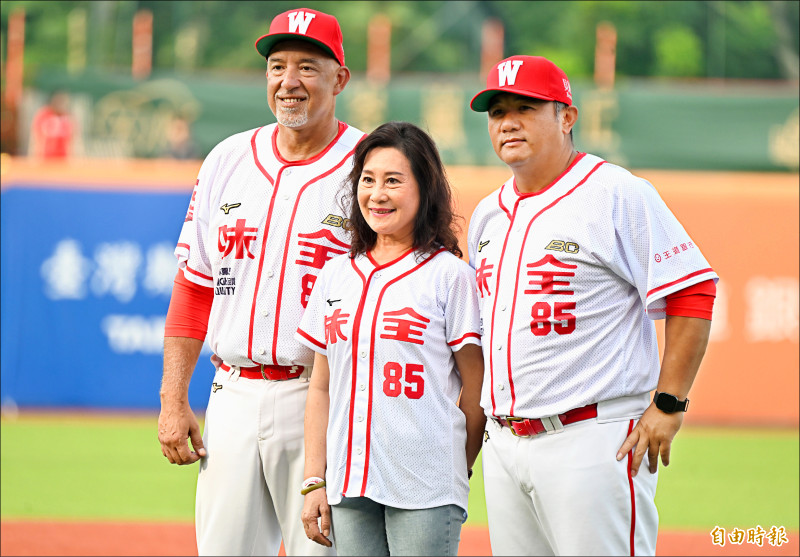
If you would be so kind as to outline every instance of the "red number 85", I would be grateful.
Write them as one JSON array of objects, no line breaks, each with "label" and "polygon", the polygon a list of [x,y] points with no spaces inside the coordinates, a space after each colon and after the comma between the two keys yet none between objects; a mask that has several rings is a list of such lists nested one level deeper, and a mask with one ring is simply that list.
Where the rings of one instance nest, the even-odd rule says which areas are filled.
[{"label": "red number 85", "polygon": [[397,397],[403,392],[409,399],[418,399],[422,397],[424,393],[424,378],[420,375],[415,374],[422,374],[425,368],[420,364],[406,364],[405,375],[405,387],[403,387],[403,368],[401,364],[394,362],[387,362],[384,368],[384,374],[383,393],[390,397]]},{"label": "red number 85", "polygon": [[577,305],[573,302],[555,302],[553,305],[555,315],[553,316],[555,321],[564,323],[551,324],[550,319],[552,313],[550,303],[542,301],[533,304],[531,312],[532,320],[530,326],[532,333],[537,336],[545,336],[551,332],[551,328],[561,335],[571,334],[575,330],[576,324],[576,319],[574,315],[566,312],[563,310],[575,309]]}]

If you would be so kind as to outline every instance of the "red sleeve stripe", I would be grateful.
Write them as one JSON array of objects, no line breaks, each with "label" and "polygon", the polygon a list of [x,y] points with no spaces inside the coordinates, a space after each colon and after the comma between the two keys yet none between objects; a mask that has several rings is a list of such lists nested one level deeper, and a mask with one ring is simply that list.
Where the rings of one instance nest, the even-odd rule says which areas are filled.
[{"label": "red sleeve stripe", "polygon": [[472,337],[480,339],[480,335],[481,334],[472,332],[466,334],[460,338],[448,343],[448,346],[454,346],[461,343],[467,339],[468,338]]},{"label": "red sleeve stripe", "polygon": [[676,280],[653,289],[646,294],[648,298],[655,293],[666,288],[670,287],[679,283],[687,280],[691,278],[702,274],[714,272],[712,268],[706,268],[689,274],[681,278]]},{"label": "red sleeve stripe", "polygon": [[702,295],[714,297],[716,296],[716,286],[712,278],[707,280],[700,282],[669,294],[666,298],[668,302],[672,298],[676,298],[695,295]]},{"label": "red sleeve stripe", "polygon": [[190,251],[190,245],[185,243],[178,243],[177,246],[179,248],[183,248],[187,250],[188,251]]},{"label": "red sleeve stripe", "polygon": [[201,273],[192,269],[187,265],[185,268],[186,270],[187,271],[194,275],[207,280],[213,280],[211,276],[208,276]]},{"label": "red sleeve stripe", "polygon": [[316,346],[324,350],[327,349],[326,345],[318,341],[309,334],[302,330],[303,329],[298,328],[297,331],[300,335]]}]

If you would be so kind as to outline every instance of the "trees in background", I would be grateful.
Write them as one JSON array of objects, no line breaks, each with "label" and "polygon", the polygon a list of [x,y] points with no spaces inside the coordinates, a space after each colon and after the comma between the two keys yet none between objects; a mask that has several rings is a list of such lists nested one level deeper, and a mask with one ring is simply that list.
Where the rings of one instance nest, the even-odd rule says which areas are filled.
[{"label": "trees in background", "polygon": [[[335,12],[342,25],[348,64],[355,73],[366,70],[366,28],[371,17],[382,12],[392,21],[392,72],[475,72],[479,71],[481,26],[488,17],[501,20],[505,28],[505,54],[520,53],[545,55],[557,61],[573,77],[591,76],[593,70],[596,24],[609,21],[617,30],[616,66],[618,75],[641,77],[692,77],[768,79],[797,79],[799,2],[787,1],[611,1],[478,1],[378,1],[302,2],[302,6]],[[144,0],[94,1],[8,1],[0,5],[4,41],[9,13],[20,6],[26,13],[26,73],[52,67],[93,68],[126,71],[131,63],[131,22],[136,11],[146,9],[153,13],[153,70],[202,71],[237,71],[264,67],[252,48],[256,38],[266,32],[272,15],[299,6],[298,2],[205,0],[192,2]]]}]

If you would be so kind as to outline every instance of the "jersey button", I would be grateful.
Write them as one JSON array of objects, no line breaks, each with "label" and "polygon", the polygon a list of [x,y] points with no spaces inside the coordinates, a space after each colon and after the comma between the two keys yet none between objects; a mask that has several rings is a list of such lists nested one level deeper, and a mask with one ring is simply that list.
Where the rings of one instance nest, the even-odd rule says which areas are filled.
[{"label": "jersey button", "polygon": [[356,450],[356,453],[359,455],[361,455],[363,451],[362,448],[358,447]]},{"label": "jersey button", "polygon": [[504,385],[502,384],[497,384],[497,389],[501,391],[504,390]]},{"label": "jersey button", "polygon": [[262,346],[259,350],[259,353],[262,355],[266,354],[266,349],[263,347]]},{"label": "jersey button", "polygon": [[360,357],[363,358],[367,357],[366,356],[366,351],[362,350],[360,353]]},{"label": "jersey button", "polygon": [[292,169],[290,168],[288,168],[284,173],[285,176],[287,176],[291,175]]},{"label": "jersey button", "polygon": [[498,345],[496,349],[499,351],[502,350],[503,346],[502,348],[502,344]]},{"label": "jersey button", "polygon": [[363,421],[363,417],[361,416],[357,416],[356,419],[358,422],[362,422]]},{"label": "jersey button", "polygon": [[266,273],[266,276],[269,278],[273,277],[274,273],[272,270],[268,270]]},{"label": "jersey button", "polygon": [[262,314],[265,318],[266,317],[269,315],[269,310],[265,309],[263,311],[262,309]]},{"label": "jersey button", "polygon": [[507,306],[506,305],[502,305],[501,307],[501,311],[505,311]]},{"label": "jersey button", "polygon": [[359,389],[362,391],[364,391],[366,387],[364,383],[360,383],[362,384],[359,384]]}]

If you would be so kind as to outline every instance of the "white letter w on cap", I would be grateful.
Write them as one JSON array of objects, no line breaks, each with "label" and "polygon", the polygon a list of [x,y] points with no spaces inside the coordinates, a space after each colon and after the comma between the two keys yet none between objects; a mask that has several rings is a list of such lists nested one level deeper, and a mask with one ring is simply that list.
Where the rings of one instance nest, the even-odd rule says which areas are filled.
[{"label": "white letter w on cap", "polygon": [[306,34],[309,25],[311,21],[316,15],[302,11],[297,12],[292,12],[288,14],[289,20],[289,33],[295,33]]},{"label": "white letter w on cap", "polygon": [[506,61],[498,67],[499,86],[502,87],[509,85],[513,86],[520,66],[524,63],[520,60]]}]

